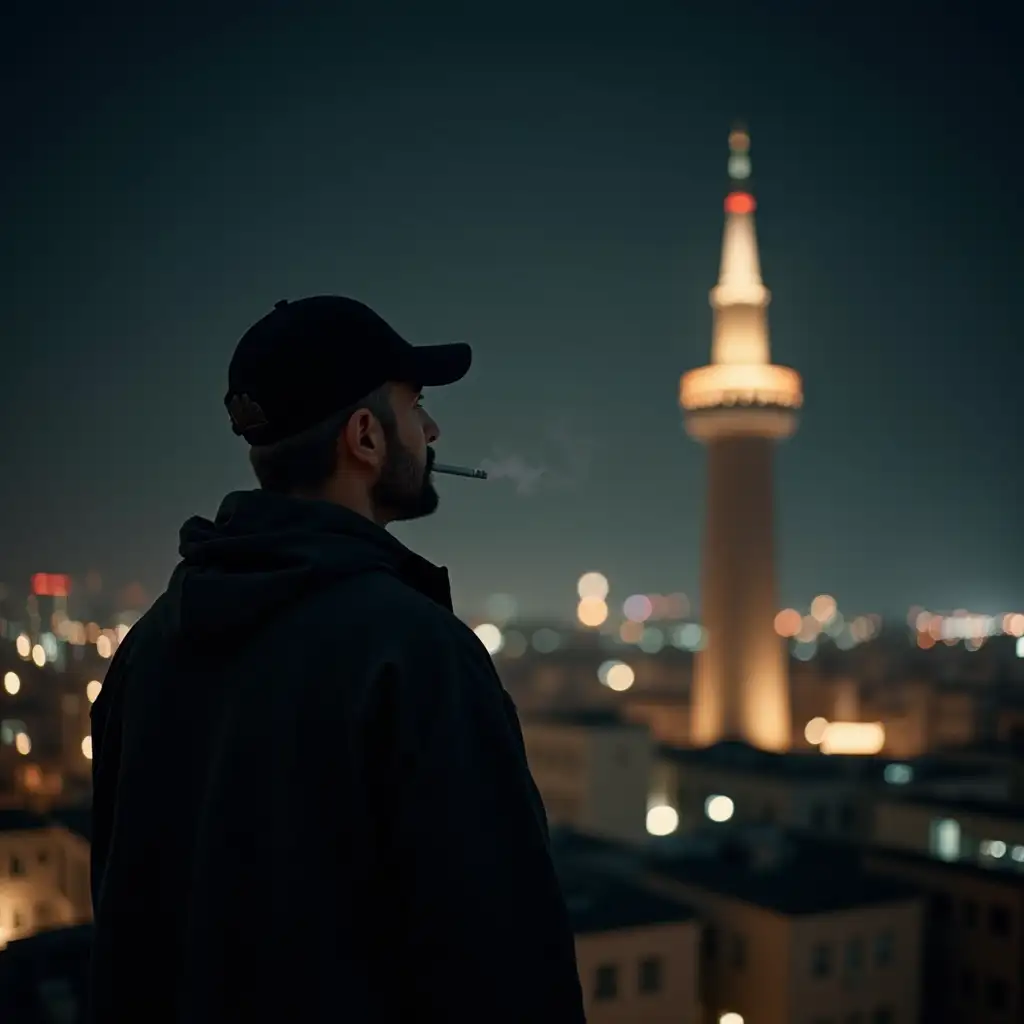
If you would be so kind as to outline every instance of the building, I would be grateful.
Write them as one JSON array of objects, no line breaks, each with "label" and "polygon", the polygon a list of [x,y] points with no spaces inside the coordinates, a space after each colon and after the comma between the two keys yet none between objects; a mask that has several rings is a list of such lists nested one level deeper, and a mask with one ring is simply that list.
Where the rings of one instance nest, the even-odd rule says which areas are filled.
[{"label": "building", "polygon": [[865,721],[881,721],[885,729],[885,750],[891,757],[906,759],[946,750],[953,750],[975,744],[983,738],[982,697],[976,686],[944,684],[928,679],[910,678],[893,685],[876,687],[866,693],[860,705],[858,718]]},{"label": "building", "polygon": [[689,848],[660,857],[648,864],[647,883],[659,892],[693,906],[704,924],[700,990],[707,1021],[736,1020],[759,1024],[816,1024],[823,1021],[865,1024],[918,1024],[920,1003],[922,899],[910,885],[864,871],[850,847],[794,841],[777,829],[758,832],[750,830],[731,841],[691,841]]},{"label": "building", "polygon": [[777,442],[794,434],[803,385],[795,370],[772,364],[766,314],[771,295],[762,282],[754,219],[755,202],[749,186],[749,136],[739,128],[730,134],[730,191],[725,201],[726,217],[719,280],[711,295],[715,326],[710,364],[686,373],[681,379],[680,400],[689,434],[708,447],[708,486],[701,586],[701,620],[707,632],[707,643],[698,656],[694,681],[693,738],[699,746],[725,739],[743,740],[759,748],[779,751],[790,749],[791,739],[787,656],[774,626],[778,610],[775,565],[774,508],[774,450]]},{"label": "building", "polygon": [[642,842],[647,838],[646,819],[653,752],[652,740],[646,727],[625,722],[612,713],[604,711],[569,711],[541,716],[524,716],[522,726],[528,761],[552,825],[567,826],[595,836],[630,842]]},{"label": "building", "polygon": [[27,937],[44,930],[80,924],[91,920],[91,898],[89,876],[90,853],[88,838],[57,821],[25,811],[9,809],[0,811],[0,948],[11,941]]},{"label": "building", "polygon": [[923,996],[923,1020],[931,1024],[985,1024],[1022,1019],[1024,1015],[1024,874],[965,862],[946,862],[925,854],[902,850],[870,849],[865,856],[865,867],[870,871],[916,885],[927,897],[924,946],[925,975],[928,980]]},{"label": "building", "polygon": [[622,694],[621,708],[623,716],[629,721],[647,726],[655,743],[671,747],[686,747],[691,745],[692,732],[690,699],[688,693],[639,693]]},{"label": "building", "polygon": [[869,842],[879,847],[930,856],[941,861],[970,863],[990,869],[1024,874],[1024,804],[1008,801],[958,798],[918,793],[903,798],[891,797],[874,803]]},{"label": "building", "polygon": [[709,821],[731,825],[770,824],[793,830],[812,830],[818,833],[852,838],[862,826],[860,801],[864,763],[814,754],[779,754],[766,752],[741,743],[725,742],[701,749],[661,748],[657,754],[652,779],[652,800],[675,808],[682,833],[706,826]]},{"label": "building", "polygon": [[[0,676],[4,685],[0,689],[0,806],[22,806],[44,813],[59,803],[74,803],[88,798],[91,784],[90,704],[101,687],[108,661],[82,644],[76,645],[53,639],[33,647],[21,633],[17,639],[26,641],[21,647],[0,637]],[[55,651],[60,656],[51,662],[45,659]],[[33,661],[33,652],[39,655],[39,663]]]},{"label": "building", "polygon": [[556,834],[553,844],[561,882],[576,939],[577,960],[589,1024],[699,1024],[701,1017],[698,995],[698,963],[700,948],[700,926],[692,909],[676,900],[653,892],[638,882],[586,863],[575,863],[565,847],[587,839]]},{"label": "building", "polygon": [[[928,850],[929,824],[935,816],[934,808],[950,804],[1006,809],[1010,789],[1003,761],[978,753],[897,761],[883,756],[825,755],[815,752],[781,754],[759,750],[745,744],[725,742],[701,749],[661,747],[655,752],[650,805],[666,804],[676,811],[678,828],[683,832],[715,822],[721,825],[773,824],[789,830],[804,831],[854,842],[884,841],[891,845]],[[906,817],[903,808],[919,805],[928,808],[919,824],[914,816]],[[885,838],[886,829],[895,829],[908,839]]]}]

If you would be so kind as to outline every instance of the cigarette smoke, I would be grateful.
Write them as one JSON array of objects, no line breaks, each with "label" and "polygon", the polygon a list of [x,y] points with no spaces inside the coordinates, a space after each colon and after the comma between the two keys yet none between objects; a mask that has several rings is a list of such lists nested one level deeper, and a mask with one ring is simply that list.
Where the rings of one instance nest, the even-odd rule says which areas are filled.
[{"label": "cigarette smoke", "polygon": [[486,471],[490,479],[507,479],[515,483],[517,494],[526,495],[533,494],[548,471],[546,467],[528,463],[520,456],[515,454],[503,455],[496,453],[493,458],[486,458],[481,461],[480,468]]},{"label": "cigarette smoke", "polygon": [[589,473],[593,451],[593,444],[562,425],[549,430],[547,434],[548,447],[552,448],[554,457],[540,461],[531,460],[517,453],[494,449],[491,456],[481,461],[480,468],[486,471],[491,479],[507,479],[515,485],[516,493],[523,496],[532,495],[542,488],[551,489],[572,488],[583,482]]}]

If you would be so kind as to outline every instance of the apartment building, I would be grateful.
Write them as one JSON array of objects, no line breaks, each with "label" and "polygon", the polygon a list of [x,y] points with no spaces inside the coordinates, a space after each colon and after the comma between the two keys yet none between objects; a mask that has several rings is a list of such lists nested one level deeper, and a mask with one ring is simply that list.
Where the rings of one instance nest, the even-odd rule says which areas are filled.
[{"label": "apartment building", "polygon": [[701,929],[692,909],[674,899],[654,893],[638,883],[592,868],[576,867],[562,863],[559,871],[576,939],[576,953],[589,1024],[701,1024],[698,996],[698,961]]},{"label": "apartment building", "polygon": [[528,761],[552,825],[568,826],[593,835],[631,842],[642,842],[647,838],[646,820],[653,751],[651,737],[646,727],[625,722],[610,712],[571,711],[540,716],[524,716],[522,726]]},{"label": "apartment building", "polygon": [[965,861],[947,862],[927,854],[904,850],[871,849],[864,856],[867,870],[916,885],[927,897],[924,933],[924,966],[928,982],[923,995],[923,1020],[929,1024],[996,1024],[1024,1019],[1024,874],[995,866],[985,867]]},{"label": "apartment building", "polygon": [[91,920],[91,900],[89,882],[89,844],[86,838],[56,821],[23,810],[3,809],[0,813],[0,948],[11,941],[28,937],[40,931],[79,924]]},{"label": "apartment building", "polygon": [[863,871],[850,848],[820,844],[791,843],[777,831],[767,830],[761,838],[748,834],[742,842],[710,843],[660,857],[648,864],[646,881],[659,892],[692,905],[704,925],[699,989],[707,1024],[723,1021],[751,1024],[918,1024],[920,1017],[922,899],[905,883]]}]

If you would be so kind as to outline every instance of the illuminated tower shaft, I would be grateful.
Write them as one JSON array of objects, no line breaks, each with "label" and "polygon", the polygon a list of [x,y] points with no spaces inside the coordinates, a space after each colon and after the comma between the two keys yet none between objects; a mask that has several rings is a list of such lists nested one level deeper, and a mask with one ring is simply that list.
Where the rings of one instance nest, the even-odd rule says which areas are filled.
[{"label": "illuminated tower shaft", "polygon": [[756,205],[746,182],[750,172],[748,136],[743,130],[731,132],[729,171],[733,186],[725,202],[726,217],[719,282],[710,295],[715,318],[711,363],[682,376],[680,394],[688,432],[708,447],[708,488],[701,585],[701,618],[707,632],[706,645],[697,657],[692,704],[694,742],[702,746],[726,739],[741,740],[768,751],[789,749],[791,724],[786,651],[773,626],[777,609],[774,531],[774,450],[776,442],[791,435],[796,429],[796,412],[802,402],[802,383],[796,371],[771,364],[767,317],[770,294],[762,282],[753,213]]}]

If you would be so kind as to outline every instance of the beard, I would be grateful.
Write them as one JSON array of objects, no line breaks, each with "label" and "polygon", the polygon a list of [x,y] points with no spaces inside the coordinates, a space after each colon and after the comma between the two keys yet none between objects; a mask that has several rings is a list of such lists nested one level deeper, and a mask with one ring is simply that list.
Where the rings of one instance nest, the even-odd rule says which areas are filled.
[{"label": "beard", "polygon": [[379,477],[371,491],[371,499],[376,509],[392,521],[405,521],[428,516],[435,511],[439,503],[439,496],[430,479],[430,472],[435,457],[433,450],[428,449],[425,465],[421,465],[411,451],[402,444],[395,430],[385,427],[387,447],[387,457]]}]

